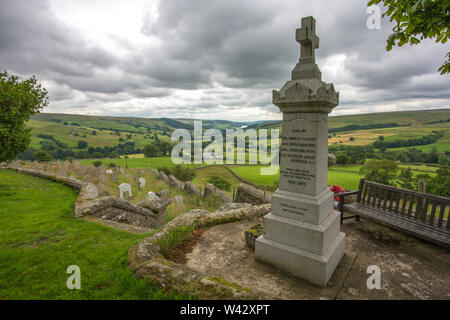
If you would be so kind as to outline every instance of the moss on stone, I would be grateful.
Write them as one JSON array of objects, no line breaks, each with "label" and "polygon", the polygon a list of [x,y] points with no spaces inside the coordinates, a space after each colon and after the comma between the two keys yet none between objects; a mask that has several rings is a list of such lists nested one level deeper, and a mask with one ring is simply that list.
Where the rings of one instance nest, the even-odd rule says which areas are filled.
[{"label": "moss on stone", "polygon": [[249,293],[253,291],[252,290],[248,288],[242,287],[235,283],[230,282],[224,278],[218,276],[215,276],[207,278],[209,280],[217,283],[227,287],[232,288],[239,291],[244,291]]}]

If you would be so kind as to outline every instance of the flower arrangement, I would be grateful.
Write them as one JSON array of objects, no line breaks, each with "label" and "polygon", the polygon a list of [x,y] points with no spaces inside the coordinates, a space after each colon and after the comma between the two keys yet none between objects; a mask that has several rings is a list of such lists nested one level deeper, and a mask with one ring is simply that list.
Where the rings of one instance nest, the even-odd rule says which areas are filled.
[{"label": "flower arrangement", "polygon": [[[330,191],[336,194],[336,193],[340,194],[338,193],[343,193],[344,191],[344,190],[341,186],[337,185],[332,185],[334,186],[330,187]],[[338,196],[334,198],[335,201],[339,201],[339,196]]]}]

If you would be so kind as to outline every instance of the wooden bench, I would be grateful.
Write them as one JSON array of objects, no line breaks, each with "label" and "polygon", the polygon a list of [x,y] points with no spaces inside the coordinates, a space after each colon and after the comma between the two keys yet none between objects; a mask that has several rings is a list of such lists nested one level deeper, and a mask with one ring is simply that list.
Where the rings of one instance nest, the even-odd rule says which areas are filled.
[{"label": "wooden bench", "polygon": [[[445,219],[445,213],[449,214],[450,200],[449,198],[398,188],[368,181],[361,179],[358,190],[351,192],[339,193],[339,207],[341,214],[341,224],[345,219],[355,218],[358,222],[360,216],[377,222],[419,238],[445,247],[450,249],[450,219]],[[345,203],[345,197],[351,195],[356,195],[356,201],[351,203]],[[352,213],[353,215],[344,217],[344,212]]]}]

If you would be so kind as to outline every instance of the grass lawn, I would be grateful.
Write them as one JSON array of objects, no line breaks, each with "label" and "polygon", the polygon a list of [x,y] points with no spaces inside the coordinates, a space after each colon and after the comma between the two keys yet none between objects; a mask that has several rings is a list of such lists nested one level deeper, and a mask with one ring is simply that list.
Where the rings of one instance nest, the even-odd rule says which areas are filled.
[{"label": "grass lawn", "polygon": [[222,165],[217,167],[206,167],[195,171],[196,175],[192,181],[195,185],[203,187],[202,188],[204,191],[204,186],[212,176],[217,176],[221,177],[227,181],[231,184],[231,189],[227,191],[225,190],[221,190],[231,196],[232,196],[233,187],[237,187],[240,182],[237,178],[224,167]]},{"label": "grass lawn", "polygon": [[[186,298],[172,293],[163,293],[161,289],[153,286],[146,280],[137,280],[127,268],[127,253],[129,248],[147,235],[137,235],[80,219],[73,219],[73,208],[77,195],[75,191],[59,183],[11,171],[0,170],[0,234],[0,299],[163,299]],[[78,265],[81,270],[81,290],[68,290],[65,283],[70,275],[65,272],[69,265]]]}]

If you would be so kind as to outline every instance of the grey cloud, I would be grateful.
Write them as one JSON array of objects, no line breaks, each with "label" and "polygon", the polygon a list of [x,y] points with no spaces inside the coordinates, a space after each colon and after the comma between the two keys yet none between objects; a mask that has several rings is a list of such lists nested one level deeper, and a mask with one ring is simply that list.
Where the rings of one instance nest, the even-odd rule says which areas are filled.
[{"label": "grey cloud", "polygon": [[[382,30],[369,30],[366,26],[366,2],[358,0],[324,1],[289,0],[285,1],[223,0],[160,0],[157,7],[158,18],[144,11],[141,32],[148,39],[139,44],[114,34],[107,35],[127,54],[119,55],[87,41],[57,18],[51,11],[46,0],[10,1],[0,0],[0,67],[23,75],[34,74],[51,84],[52,103],[60,103],[62,113],[66,110],[120,115],[187,116],[205,115],[213,118],[230,117],[242,120],[236,110],[253,119],[265,116],[279,117],[278,109],[271,104],[271,90],[280,88],[288,80],[299,56],[299,45],[295,40],[295,29],[300,27],[300,17],[312,15],[317,19],[317,32],[320,39],[320,49],[316,51],[319,64],[323,72],[327,59],[339,54],[347,58],[341,65],[342,70],[332,76],[324,75],[341,93],[341,109],[343,113],[351,108],[356,112],[381,110],[383,103],[397,103],[403,109],[402,101],[421,99],[423,109],[435,104],[434,99],[449,99],[448,76],[439,76],[436,71],[449,47],[426,41],[417,47],[404,46],[385,53],[386,37],[391,33],[392,25],[387,19],[382,19]],[[90,104],[96,110],[87,111]]]}]

